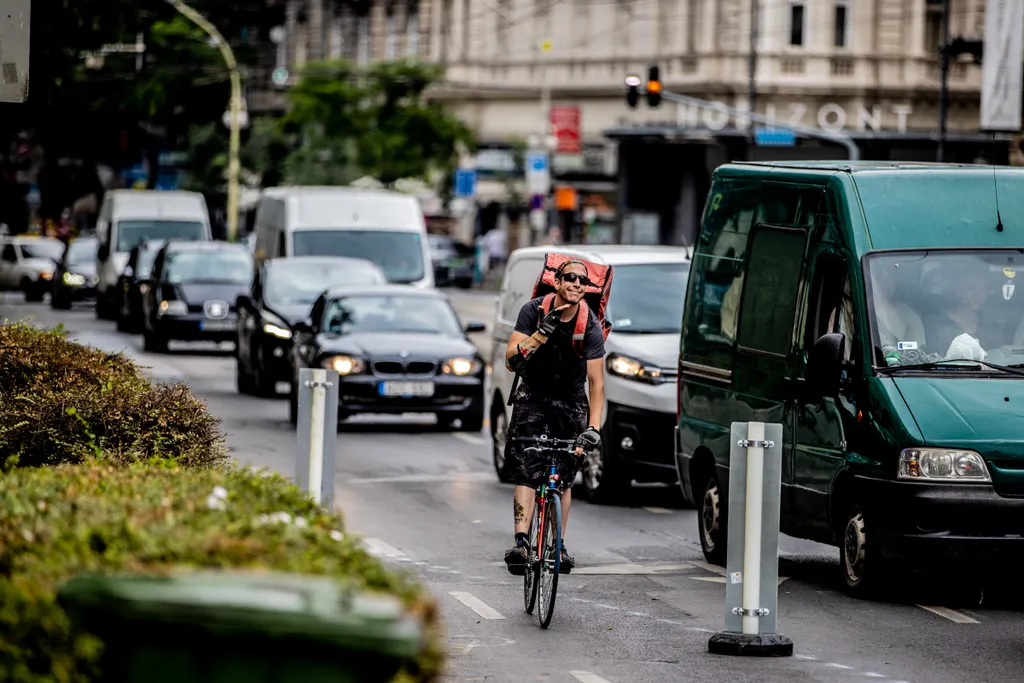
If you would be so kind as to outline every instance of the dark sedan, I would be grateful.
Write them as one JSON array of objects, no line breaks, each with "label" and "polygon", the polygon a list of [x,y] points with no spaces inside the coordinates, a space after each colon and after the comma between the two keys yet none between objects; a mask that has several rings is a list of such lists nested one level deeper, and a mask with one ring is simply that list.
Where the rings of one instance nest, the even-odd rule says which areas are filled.
[{"label": "dark sedan", "polygon": [[237,297],[238,316],[236,350],[237,366],[237,388],[240,393],[267,396],[275,395],[277,382],[288,382],[291,377],[290,351],[293,323],[308,319],[312,304],[323,291],[332,287],[388,284],[387,276],[376,264],[366,260],[343,257],[294,257],[268,260],[259,266],[254,275],[251,292]]},{"label": "dark sedan", "polygon": [[149,287],[148,282],[155,259],[166,240],[152,240],[140,243],[131,250],[125,269],[119,277],[115,292],[119,303],[116,313],[117,330],[127,332],[141,332],[143,325],[142,300]]},{"label": "dark sedan", "polygon": [[437,290],[420,290],[410,286],[390,285],[371,288],[338,288],[325,291],[312,306],[309,320],[294,324],[293,369],[289,399],[291,422],[297,423],[297,389],[299,368],[328,368],[339,372],[339,420],[355,414],[435,413],[439,422],[449,424],[459,421],[461,431],[481,431],[483,422],[485,363],[465,333],[483,331],[484,323],[474,322],[463,328],[447,297]]},{"label": "dark sedan", "polygon": [[144,348],[148,351],[165,351],[170,340],[226,342],[235,340],[237,319],[235,302],[251,285],[253,270],[253,257],[244,245],[221,242],[173,241],[166,244],[156,257],[143,304],[144,324],[143,328]]},{"label": "dark sedan", "polygon": [[52,279],[51,307],[55,309],[70,309],[74,302],[95,299],[96,293],[96,258],[98,247],[98,240],[93,237],[80,237],[70,242],[65,249]]},{"label": "dark sedan", "polygon": [[433,267],[436,286],[449,286],[453,284],[459,287],[467,289],[471,287],[474,279],[475,257],[475,252],[473,248],[458,242],[445,235],[431,234],[427,236]]}]

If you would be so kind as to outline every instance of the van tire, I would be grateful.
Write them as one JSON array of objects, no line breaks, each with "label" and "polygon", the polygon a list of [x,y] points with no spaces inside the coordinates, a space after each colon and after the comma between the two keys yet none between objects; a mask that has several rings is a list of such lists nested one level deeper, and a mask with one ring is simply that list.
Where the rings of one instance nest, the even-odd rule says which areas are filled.
[{"label": "van tire", "polygon": [[840,570],[845,591],[853,597],[873,597],[879,594],[886,583],[886,579],[891,573],[891,566],[881,554],[877,533],[873,526],[873,518],[864,514],[863,509],[854,503],[847,508],[841,522],[843,526],[838,531],[840,554]]},{"label": "van tire", "polygon": [[43,300],[44,296],[44,291],[42,285],[39,283],[34,283],[28,278],[26,277],[21,280],[21,288],[24,294],[26,302],[38,302]]},{"label": "van tire", "polygon": [[727,544],[728,534],[725,516],[725,506],[722,501],[720,487],[713,467],[705,475],[699,489],[701,496],[697,501],[698,515],[698,526],[702,551],[708,563],[725,567],[727,558]]},{"label": "van tire", "polygon": [[254,392],[253,378],[246,370],[243,362],[240,358],[236,356],[236,386],[237,390],[240,395],[250,395]]},{"label": "van tire", "polygon": [[491,406],[490,427],[492,442],[492,461],[499,481],[503,483],[512,483],[512,478],[504,455],[507,420],[500,394],[495,393]]},{"label": "van tire", "polygon": [[[600,445],[591,453],[584,454],[581,467],[583,486],[583,491],[588,501],[595,504],[608,505],[621,503],[628,498],[632,485],[632,479],[627,472],[625,467],[613,457],[608,457],[606,447],[609,442],[609,430],[605,428]],[[594,468],[596,464],[599,468],[599,474],[595,473]]]}]

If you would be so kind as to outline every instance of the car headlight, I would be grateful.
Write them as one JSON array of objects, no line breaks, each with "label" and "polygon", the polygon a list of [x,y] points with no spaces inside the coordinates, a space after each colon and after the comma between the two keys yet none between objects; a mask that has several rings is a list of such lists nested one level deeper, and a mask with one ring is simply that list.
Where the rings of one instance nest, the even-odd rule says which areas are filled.
[{"label": "car headlight", "polygon": [[442,365],[442,373],[458,376],[466,376],[479,371],[481,364],[476,360],[472,358],[462,357],[457,357],[446,360]]},{"label": "car headlight", "polygon": [[53,274],[52,271],[39,271],[39,277],[44,280],[49,280],[51,279]]},{"label": "car headlight", "polygon": [[606,361],[606,367],[612,374],[629,379],[655,384],[668,381],[664,376],[661,368],[647,364],[639,360],[627,356],[616,354],[609,354]]},{"label": "car headlight", "polygon": [[322,364],[324,368],[336,371],[341,376],[363,373],[365,366],[363,360],[358,358],[344,355],[338,355],[336,356],[325,358]]},{"label": "car headlight", "polygon": [[69,272],[64,272],[62,280],[63,279],[64,283],[70,286],[80,286],[85,284],[86,280],[84,276]]},{"label": "car headlight", "polygon": [[177,300],[170,301],[164,300],[160,302],[158,309],[158,315],[179,316],[186,315],[188,312],[187,304],[183,301]]},{"label": "car headlight", "polygon": [[278,316],[267,310],[262,310],[260,314],[264,322],[262,328],[265,333],[281,339],[289,339],[293,336],[285,321]]},{"label": "car headlight", "polygon": [[931,448],[912,448],[902,450],[900,456],[898,478],[913,480],[991,482],[991,478],[986,465],[981,455],[973,451],[966,450]]}]

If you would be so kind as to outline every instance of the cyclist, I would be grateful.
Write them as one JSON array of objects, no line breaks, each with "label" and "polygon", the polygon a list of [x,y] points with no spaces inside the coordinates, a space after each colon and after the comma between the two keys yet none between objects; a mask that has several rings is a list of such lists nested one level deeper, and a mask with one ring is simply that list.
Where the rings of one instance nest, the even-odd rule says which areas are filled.
[{"label": "cyclist", "polygon": [[[567,260],[560,265],[555,275],[556,291],[548,312],[543,311],[544,297],[532,299],[522,306],[507,348],[506,368],[520,376],[520,383],[513,396],[514,406],[506,435],[505,455],[514,483],[514,520],[515,546],[505,553],[505,560],[511,574],[515,565],[525,565],[528,557],[528,532],[532,519],[535,490],[546,478],[550,454],[524,450],[532,444],[515,442],[517,437],[535,437],[544,434],[555,439],[576,439],[575,458],[566,453],[557,469],[565,489],[562,499],[563,514],[562,533],[564,539],[571,499],[571,487],[580,468],[580,455],[599,446],[604,396],[604,337],[596,314],[589,309],[581,353],[574,347],[573,340],[580,304],[589,281],[586,265],[578,260]],[[568,571],[576,564],[563,542],[561,564]],[[585,382],[589,382],[589,402],[585,390]]]}]

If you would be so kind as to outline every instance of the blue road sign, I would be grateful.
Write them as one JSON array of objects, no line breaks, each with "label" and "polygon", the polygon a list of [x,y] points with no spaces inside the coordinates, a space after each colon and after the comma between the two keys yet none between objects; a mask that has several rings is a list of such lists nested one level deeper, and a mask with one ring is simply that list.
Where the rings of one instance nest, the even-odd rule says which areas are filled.
[{"label": "blue road sign", "polygon": [[765,146],[795,146],[796,137],[792,130],[777,128],[758,128],[755,132],[755,140],[758,145]]},{"label": "blue road sign", "polygon": [[527,167],[529,171],[542,173],[548,170],[548,163],[547,154],[542,152],[538,153],[530,152],[527,156]]},{"label": "blue road sign", "polygon": [[455,193],[457,197],[467,198],[474,197],[477,178],[477,172],[473,169],[457,169],[455,172],[454,186],[455,184]]}]

